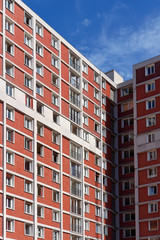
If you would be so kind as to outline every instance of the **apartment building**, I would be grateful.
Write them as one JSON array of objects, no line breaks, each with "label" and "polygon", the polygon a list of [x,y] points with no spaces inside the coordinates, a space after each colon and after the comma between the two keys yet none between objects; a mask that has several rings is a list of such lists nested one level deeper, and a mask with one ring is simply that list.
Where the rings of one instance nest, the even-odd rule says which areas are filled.
[{"label": "apartment building", "polygon": [[159,94],[159,73],[160,56],[138,64],[133,67],[133,79],[124,82],[122,77],[114,70],[104,73],[97,68],[30,9],[20,0],[0,0],[0,160],[0,239],[20,239],[73,240],[106,240],[133,239],[158,240],[160,235],[159,216],[159,184],[158,180],[159,132],[158,128],[159,120],[158,102]]}]

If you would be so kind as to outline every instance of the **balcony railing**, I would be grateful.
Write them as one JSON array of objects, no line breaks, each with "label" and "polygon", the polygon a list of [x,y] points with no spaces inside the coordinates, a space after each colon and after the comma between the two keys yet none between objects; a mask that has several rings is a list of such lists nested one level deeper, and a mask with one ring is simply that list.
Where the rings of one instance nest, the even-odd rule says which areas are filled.
[{"label": "balcony railing", "polygon": [[75,187],[71,187],[71,193],[77,196],[81,197],[81,189]]},{"label": "balcony railing", "polygon": [[70,101],[78,107],[80,107],[80,101],[78,100],[79,99],[72,96],[70,96]]},{"label": "balcony railing", "polygon": [[72,225],[71,228],[72,231],[79,233],[81,233],[81,226],[77,225]]},{"label": "balcony railing", "polygon": [[71,175],[78,178],[81,178],[81,172],[79,170],[71,168],[70,171],[71,169]]},{"label": "balcony railing", "polygon": [[70,66],[74,68],[76,71],[80,72],[80,67],[77,63],[73,62],[75,61],[70,58]]},{"label": "balcony railing", "polygon": [[76,151],[72,150],[70,152],[70,156],[75,159],[80,161],[81,159],[81,154]]},{"label": "balcony railing", "polygon": [[77,79],[73,78],[75,77],[70,77],[70,81],[71,85],[79,90],[80,88],[80,84]]},{"label": "balcony railing", "polygon": [[81,208],[75,206],[71,206],[71,212],[77,214],[81,215]]}]

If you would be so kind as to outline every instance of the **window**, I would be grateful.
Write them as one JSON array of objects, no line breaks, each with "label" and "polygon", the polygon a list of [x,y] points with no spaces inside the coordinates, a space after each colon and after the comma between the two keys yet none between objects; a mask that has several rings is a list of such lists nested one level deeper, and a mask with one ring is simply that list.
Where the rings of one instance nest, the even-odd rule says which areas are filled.
[{"label": "window", "polygon": [[33,225],[26,223],[25,226],[25,235],[32,236],[33,234]]},{"label": "window", "polygon": [[94,96],[98,101],[99,99],[99,91],[95,89],[94,92]]},{"label": "window", "polygon": [[13,232],[14,232],[14,220],[10,219],[7,218],[6,221],[6,231]]},{"label": "window", "polygon": [[85,220],[84,225],[84,229],[88,231],[89,231],[89,221],[87,220]]},{"label": "window", "polygon": [[101,158],[97,156],[95,156],[95,165],[100,166],[101,166]]},{"label": "window", "polygon": [[52,131],[52,142],[56,143],[58,146],[59,144],[60,139],[58,138],[60,138],[60,134],[54,131]]},{"label": "window", "polygon": [[41,156],[42,158],[44,154],[44,148],[42,144],[37,143],[37,155]]},{"label": "window", "polygon": [[44,238],[44,228],[39,226],[37,226],[37,237],[40,238]]},{"label": "window", "polygon": [[132,229],[125,229],[124,232],[124,237],[128,238],[131,237],[135,237],[135,229],[134,228]]},{"label": "window", "polygon": [[59,172],[58,172],[54,170],[52,172],[52,180],[57,183],[59,183]]},{"label": "window", "polygon": [[25,192],[32,193],[32,182],[25,180]]},{"label": "window", "polygon": [[99,233],[100,235],[101,231],[101,225],[100,224],[96,224],[96,233]]},{"label": "window", "polygon": [[129,158],[134,156],[134,149],[125,149],[127,150],[123,150],[122,153],[122,158],[124,159]]},{"label": "window", "polygon": [[84,212],[89,213],[89,203],[85,202],[84,205]]},{"label": "window", "polygon": [[148,168],[148,178],[152,178],[157,176],[157,167],[150,167],[152,168]]},{"label": "window", "polygon": [[86,65],[83,61],[82,63],[82,71],[87,74],[88,74],[88,68],[87,63]]},{"label": "window", "polygon": [[59,80],[58,76],[57,76],[52,73],[52,78],[51,76],[52,81],[51,79],[52,84],[56,86],[57,88],[59,84]]},{"label": "window", "polygon": [[13,0],[6,0],[5,3],[5,7],[11,11],[12,13],[14,10],[14,4]]},{"label": "window", "polygon": [[147,153],[148,157],[147,155],[148,158],[148,161],[155,160],[157,159],[157,150],[152,150]]},{"label": "window", "polygon": [[29,34],[25,33],[24,36],[24,43],[31,48],[32,46],[32,38]]},{"label": "window", "polygon": [[6,140],[12,142],[13,144],[14,138],[14,134],[13,130],[7,129],[6,134]]},{"label": "window", "polygon": [[14,34],[14,23],[7,19],[6,18],[5,25],[5,29],[11,33]]},{"label": "window", "polygon": [[39,123],[37,123],[37,134],[41,136],[43,136],[44,128],[44,126]]},{"label": "window", "polygon": [[51,44],[54,48],[58,49],[58,39],[52,35]]},{"label": "window", "polygon": [[43,36],[43,29],[42,25],[41,25],[38,23],[36,23],[36,33],[40,35],[42,38]]},{"label": "window", "polygon": [[104,209],[103,212],[104,219],[108,219],[108,213],[107,209]]},{"label": "window", "polygon": [[53,234],[53,240],[60,240],[60,238],[59,235],[60,237],[59,231],[55,231],[54,229]]},{"label": "window", "polygon": [[105,176],[103,176],[103,185],[106,186],[107,186],[107,177]]},{"label": "window", "polygon": [[27,107],[31,107],[31,97],[27,96],[26,97],[26,105]]},{"label": "window", "polygon": [[38,102],[37,103],[37,112],[43,115],[44,113],[44,105],[42,103]]},{"label": "window", "polygon": [[33,130],[33,120],[28,117],[25,116],[24,127],[30,130]]},{"label": "window", "polygon": [[84,150],[84,158],[85,160],[89,160],[89,151],[85,149]]},{"label": "window", "polygon": [[8,84],[6,84],[6,94],[11,97],[14,97],[14,87]]},{"label": "window", "polygon": [[121,111],[123,112],[133,109],[133,102],[126,102],[125,104],[124,102],[121,106]]},{"label": "window", "polygon": [[148,187],[148,194],[149,196],[156,195],[158,193],[158,189],[157,185],[153,185],[153,186]]},{"label": "window", "polygon": [[89,168],[86,168],[85,166],[84,171],[84,177],[90,178],[89,177]]},{"label": "window", "polygon": [[59,154],[57,152],[53,151],[52,154],[52,161],[56,163],[60,162],[59,161]]},{"label": "window", "polygon": [[122,89],[121,90],[121,97],[126,96],[133,93],[133,88],[131,85],[130,87],[126,87]]},{"label": "window", "polygon": [[84,194],[89,195],[89,186],[88,185],[84,185]]},{"label": "window", "polygon": [[44,216],[44,207],[43,207],[39,205],[37,207],[37,216],[43,218]]},{"label": "window", "polygon": [[41,177],[44,177],[44,167],[42,165],[38,164],[37,165],[37,175]]},{"label": "window", "polygon": [[132,180],[128,181],[123,182],[123,190],[135,189],[134,188],[134,181]]},{"label": "window", "polygon": [[123,200],[123,206],[125,206],[134,205],[135,203],[135,198],[133,197],[125,197]]},{"label": "window", "polygon": [[25,142],[24,146],[26,150],[32,151],[32,140],[25,137],[25,141],[23,142]]},{"label": "window", "polygon": [[156,116],[149,116],[151,117],[147,117],[146,120],[146,126],[148,127],[152,126],[156,124]]},{"label": "window", "polygon": [[107,146],[108,145],[104,144],[103,143],[102,148],[103,153],[105,153],[106,155],[107,151]]},{"label": "window", "polygon": [[100,174],[96,172],[95,173],[95,181],[99,183],[100,183]]},{"label": "window", "polygon": [[12,108],[8,107],[6,109],[6,118],[13,121],[14,119],[14,110]]},{"label": "window", "polygon": [[158,203],[156,202],[154,203],[152,203],[148,204],[148,212],[151,213],[158,212]]},{"label": "window", "polygon": [[83,116],[83,123],[86,125],[88,125],[88,117],[84,115]]},{"label": "window", "polygon": [[85,131],[83,131],[83,138],[85,141],[89,141],[89,134]]},{"label": "window", "polygon": [[106,226],[104,226],[104,235],[107,236],[108,234],[108,227]]},{"label": "window", "polygon": [[30,28],[32,25],[32,18],[29,14],[25,12],[24,17],[24,23],[26,23]]},{"label": "window", "polygon": [[158,220],[151,220],[153,221],[149,221],[149,231],[154,231],[158,230]]},{"label": "window", "polygon": [[146,92],[149,92],[155,90],[155,82],[153,80],[152,82],[146,83]]},{"label": "window", "polygon": [[6,185],[12,187],[14,187],[14,176],[8,173],[6,175]]},{"label": "window", "polygon": [[13,166],[14,162],[14,154],[8,151],[6,153],[6,161],[8,164],[12,164]]},{"label": "window", "polygon": [[59,105],[59,99],[57,95],[52,94],[52,103],[57,106]]},{"label": "window", "polygon": [[122,122],[122,128],[130,126],[132,126],[134,122],[133,118],[125,118],[127,119],[123,119]]},{"label": "window", "polygon": [[102,135],[103,137],[107,137],[107,129],[103,127],[102,128]]},{"label": "window", "polygon": [[55,112],[53,112],[53,122],[58,124],[59,122],[59,115]]},{"label": "window", "polygon": [[32,172],[32,169],[33,165],[32,160],[24,159],[24,169],[27,171]]},{"label": "window", "polygon": [[96,107],[95,105],[94,110],[94,114],[98,116],[100,115],[100,111],[99,107]]},{"label": "window", "polygon": [[155,134],[153,133],[149,133],[147,137],[147,142],[150,143],[155,141]]},{"label": "window", "polygon": [[155,66],[156,65],[152,64],[148,66],[146,66],[145,70],[145,74],[146,76],[151,74],[155,73]]},{"label": "window", "polygon": [[122,135],[122,143],[126,143],[132,141],[134,137],[133,134],[134,133],[132,133],[128,134]]},{"label": "window", "polygon": [[95,145],[99,150],[101,148],[101,144],[100,140],[96,139],[95,140]]},{"label": "window", "polygon": [[122,170],[122,174],[124,175],[127,174],[135,172],[134,171],[134,165],[125,165],[127,166],[123,166]]},{"label": "window", "polygon": [[133,212],[131,213],[125,213],[124,216],[124,222],[133,221],[135,220],[135,213]]},{"label": "window", "polygon": [[31,89],[32,89],[32,78],[28,77],[30,76],[25,75],[24,84],[25,86]]},{"label": "window", "polygon": [[33,207],[32,203],[28,202],[25,202],[25,213],[30,214],[34,213],[33,212]]},{"label": "window", "polygon": [[100,190],[95,189],[95,198],[101,200],[101,194]]},{"label": "window", "polygon": [[72,108],[70,108],[70,120],[71,120],[77,124],[81,125],[80,124],[80,112],[79,112]]},{"label": "window", "polygon": [[103,78],[102,80],[102,88],[105,89],[106,89],[106,82]]},{"label": "window", "polygon": [[106,113],[102,111],[102,120],[105,121],[106,121]]},{"label": "window", "polygon": [[53,221],[59,222],[60,220],[60,212],[53,210]]},{"label": "window", "polygon": [[44,197],[44,187],[39,184],[37,184],[37,196],[40,197]]},{"label": "window", "polygon": [[103,169],[107,170],[107,160],[105,159],[103,159]]},{"label": "window", "polygon": [[51,62],[54,67],[58,68],[58,59],[53,56],[52,57]]},{"label": "window", "polygon": [[36,43],[36,53],[41,56],[43,56],[43,46],[38,43]]},{"label": "window", "polygon": [[146,110],[148,110],[156,107],[156,103],[155,99],[151,99],[151,100],[146,101]]},{"label": "window", "polygon": [[101,208],[97,206],[95,206],[95,215],[101,217]]},{"label": "window", "polygon": [[42,76],[43,76],[43,66],[37,63],[36,66],[36,73]]},{"label": "window", "polygon": [[13,43],[12,43],[8,41],[6,41],[5,46],[5,51],[10,54],[13,55],[14,55],[14,47]]},{"label": "window", "polygon": [[14,208],[14,198],[10,196],[6,196],[6,208],[11,209],[13,210]]},{"label": "window", "polygon": [[24,62],[27,67],[32,68],[32,58],[30,56],[26,55],[25,56],[25,62]]},{"label": "window", "polygon": [[94,81],[99,84],[99,78],[98,74],[94,73]]},{"label": "window", "polygon": [[107,193],[103,193],[103,201],[106,202],[108,201],[108,198]]},{"label": "window", "polygon": [[106,96],[103,95],[102,98],[102,104],[106,105]]},{"label": "window", "polygon": [[54,190],[53,191],[53,195],[52,193],[53,199],[53,201],[58,202],[60,201],[60,193]]},{"label": "window", "polygon": [[84,80],[82,82],[82,88],[86,91],[88,91],[88,82]]},{"label": "window", "polygon": [[88,99],[84,98],[83,99],[83,107],[88,108]]}]

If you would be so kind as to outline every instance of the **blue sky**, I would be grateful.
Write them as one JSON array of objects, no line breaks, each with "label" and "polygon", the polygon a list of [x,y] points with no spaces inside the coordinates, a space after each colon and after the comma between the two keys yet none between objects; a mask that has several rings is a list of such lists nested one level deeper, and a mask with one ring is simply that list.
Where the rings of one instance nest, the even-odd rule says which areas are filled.
[{"label": "blue sky", "polygon": [[160,54],[160,0],[78,0],[23,0],[27,5],[51,26],[86,57],[97,67],[104,72],[114,69],[122,75],[125,80],[132,78],[132,65]]}]

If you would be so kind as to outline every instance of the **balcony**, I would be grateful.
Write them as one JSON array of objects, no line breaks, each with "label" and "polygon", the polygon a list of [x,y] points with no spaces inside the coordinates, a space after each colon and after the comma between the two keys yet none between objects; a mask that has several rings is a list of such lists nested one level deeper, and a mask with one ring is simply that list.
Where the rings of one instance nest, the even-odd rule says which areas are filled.
[{"label": "balcony", "polygon": [[79,78],[75,76],[71,76],[70,79],[70,84],[74,87],[79,90],[80,88]]},{"label": "balcony", "polygon": [[77,187],[71,187],[71,193],[79,197],[81,197],[81,189],[80,189]]},{"label": "balcony", "polygon": [[81,208],[80,207],[72,206],[71,207],[71,212],[76,214],[81,215]]},{"label": "balcony", "polygon": [[81,172],[77,169],[71,168],[70,171],[72,176],[73,176],[80,179],[81,177]]},{"label": "balcony", "polygon": [[78,225],[73,224],[71,227],[71,231],[73,231],[77,233],[81,233],[81,231],[82,227]]},{"label": "balcony", "polygon": [[74,97],[71,95],[70,94],[70,99],[71,103],[72,103],[78,107],[80,107],[80,102],[78,98]]},{"label": "balcony", "polygon": [[72,55],[71,56],[69,62],[70,62],[70,66],[74,68],[77,72],[80,72],[80,68],[79,61],[77,58]]},{"label": "balcony", "polygon": [[75,159],[79,161],[81,160],[81,154],[76,151],[72,150],[70,152],[70,156]]}]

